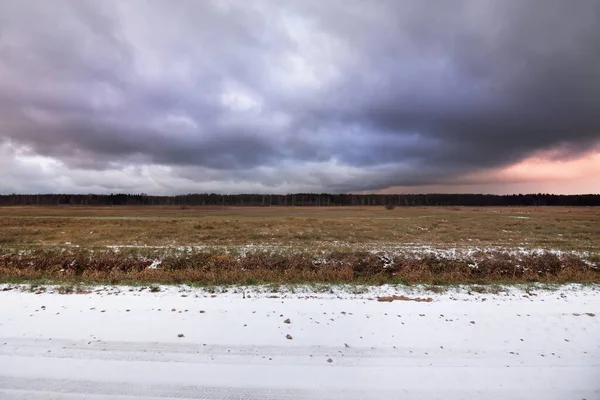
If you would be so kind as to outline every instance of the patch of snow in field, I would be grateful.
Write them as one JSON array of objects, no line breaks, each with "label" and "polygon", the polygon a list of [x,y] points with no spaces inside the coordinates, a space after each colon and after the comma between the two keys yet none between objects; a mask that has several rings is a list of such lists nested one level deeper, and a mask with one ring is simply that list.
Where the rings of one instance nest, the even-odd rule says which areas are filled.
[{"label": "patch of snow in field", "polygon": [[160,260],[153,260],[151,264],[146,268],[151,269],[156,269],[160,266],[161,262]]},{"label": "patch of snow in field", "polygon": [[127,248],[132,249],[161,249],[181,251],[181,252],[186,251],[201,250],[207,248],[207,246],[201,245],[186,246],[170,245],[107,245],[106,248],[113,249],[116,253],[121,249]]},{"label": "patch of snow in field", "polygon": [[576,251],[565,251],[553,249],[530,248],[520,247],[516,248],[500,247],[461,247],[441,248],[425,245],[419,246],[392,246],[388,247],[384,246],[368,250],[373,254],[385,254],[389,257],[400,256],[421,257],[425,255],[434,256],[445,259],[468,259],[483,255],[488,256],[493,256],[498,253],[505,254],[511,256],[525,256],[551,254],[558,256],[573,255],[583,258],[591,256],[590,252]]}]

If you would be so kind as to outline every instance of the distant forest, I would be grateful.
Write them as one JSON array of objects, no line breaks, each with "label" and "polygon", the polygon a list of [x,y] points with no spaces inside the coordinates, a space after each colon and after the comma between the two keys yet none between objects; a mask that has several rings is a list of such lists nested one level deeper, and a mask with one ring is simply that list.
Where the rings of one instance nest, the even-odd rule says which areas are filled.
[{"label": "distant forest", "polygon": [[30,195],[20,194],[0,195],[0,206],[34,206],[38,205],[105,206],[133,205],[198,206],[382,206],[386,205],[403,206],[600,206],[600,194],[578,195],[554,195],[548,194],[504,195],[474,194],[328,194],[303,193],[280,195],[245,194],[226,195],[214,194],[193,194],[170,196],[155,196],[143,194],[113,194],[107,195],[85,194],[46,194]]}]

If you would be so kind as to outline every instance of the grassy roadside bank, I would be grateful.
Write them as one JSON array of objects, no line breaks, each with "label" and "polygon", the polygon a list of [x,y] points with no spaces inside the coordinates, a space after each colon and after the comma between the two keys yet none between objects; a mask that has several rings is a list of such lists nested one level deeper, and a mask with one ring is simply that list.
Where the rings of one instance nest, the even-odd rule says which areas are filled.
[{"label": "grassy roadside bank", "polygon": [[556,254],[549,252],[518,254],[501,251],[471,254],[467,256],[448,258],[433,254],[402,254],[393,256],[383,253],[360,251],[335,251],[324,253],[251,251],[241,255],[214,251],[199,251],[175,253],[167,253],[159,258],[152,258],[137,252],[123,253],[109,250],[69,249],[38,249],[25,252],[0,251],[0,282],[47,281],[61,283],[85,282],[91,284],[172,284],[217,285],[238,284],[243,285],[266,284],[341,283],[372,284],[479,284],[539,282],[550,283],[600,283],[600,261],[597,257],[587,258],[572,253]]}]

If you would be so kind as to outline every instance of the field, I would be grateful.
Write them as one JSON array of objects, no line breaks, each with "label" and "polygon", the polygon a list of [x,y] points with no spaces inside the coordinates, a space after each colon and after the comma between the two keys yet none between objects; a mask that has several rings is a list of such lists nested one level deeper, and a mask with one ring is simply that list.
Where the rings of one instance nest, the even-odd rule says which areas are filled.
[{"label": "field", "polygon": [[380,207],[126,207],[4,207],[0,208],[0,277],[6,282],[38,280],[72,282],[230,284],[331,282],[336,283],[479,283],[540,281],[545,282],[600,282],[600,209],[591,207],[452,207],[398,207],[391,211]]},{"label": "field", "polygon": [[44,207],[32,208],[0,208],[0,344],[0,398],[15,399],[240,399],[329,400],[352,399],[597,399],[600,395],[597,373],[600,362],[600,209],[594,208],[343,208],[314,208]]}]

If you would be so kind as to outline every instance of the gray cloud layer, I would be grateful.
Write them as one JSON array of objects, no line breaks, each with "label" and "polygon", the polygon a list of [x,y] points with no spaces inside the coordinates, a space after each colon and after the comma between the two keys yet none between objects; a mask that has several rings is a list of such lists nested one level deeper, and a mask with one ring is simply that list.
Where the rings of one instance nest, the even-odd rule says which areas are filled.
[{"label": "gray cloud layer", "polygon": [[175,2],[58,0],[50,2],[0,0],[0,156],[0,191],[85,191],[141,190],[153,192],[210,191],[354,191],[449,182],[468,172],[509,165],[541,150],[560,148],[557,157],[573,157],[598,146],[600,133],[600,2],[596,1],[350,1],[180,1]]}]

